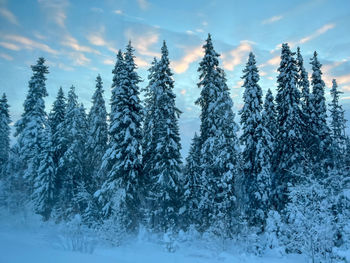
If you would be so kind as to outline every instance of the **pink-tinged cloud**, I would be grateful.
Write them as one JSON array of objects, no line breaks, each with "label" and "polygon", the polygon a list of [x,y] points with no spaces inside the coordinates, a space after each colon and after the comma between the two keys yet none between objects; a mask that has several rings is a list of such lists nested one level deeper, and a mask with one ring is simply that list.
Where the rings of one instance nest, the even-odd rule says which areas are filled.
[{"label": "pink-tinged cloud", "polygon": [[64,46],[70,47],[72,49],[79,52],[84,52],[89,53],[100,54],[100,52],[91,48],[91,47],[86,46],[82,45],[79,44],[78,40],[71,36],[72,35],[66,34],[64,37],[64,38],[61,43]]},{"label": "pink-tinged cloud", "polygon": [[204,54],[202,46],[197,47],[187,48],[185,51],[185,56],[183,57],[179,60],[175,61],[172,63],[174,71],[179,74],[186,72],[188,69],[190,64],[198,60],[203,57]]},{"label": "pink-tinged cloud", "polygon": [[4,8],[0,8],[0,16],[1,16],[7,20],[9,22],[15,25],[19,25],[18,19],[17,18],[12,12],[7,9],[3,7]]},{"label": "pink-tinged cloud", "polygon": [[16,43],[16,45],[20,45],[22,48],[30,50],[34,49],[38,49],[46,52],[52,54],[58,54],[58,51],[55,50],[51,48],[47,45],[19,35],[4,35],[3,38],[9,41],[17,42]]},{"label": "pink-tinged cloud", "polygon": [[101,33],[91,33],[91,34],[87,36],[88,41],[93,45],[97,46],[101,46],[106,47],[106,48],[114,53],[117,53],[117,49],[113,47],[114,46],[103,38]]},{"label": "pink-tinged cloud", "polygon": [[6,60],[10,61],[14,60],[12,59],[14,58],[9,55],[4,53],[0,53],[0,57]]},{"label": "pink-tinged cloud", "polygon": [[21,50],[21,48],[19,46],[12,43],[6,42],[0,42],[0,46],[4,47],[5,48],[10,50],[17,51]]},{"label": "pink-tinged cloud", "polygon": [[231,71],[233,71],[236,66],[242,64],[245,59],[247,58],[248,54],[248,53],[252,51],[252,42],[250,41],[241,41],[238,47],[222,55],[224,69]]},{"label": "pink-tinged cloud", "polygon": [[332,23],[331,24],[327,24],[323,26],[317,30],[312,34],[303,38],[298,41],[298,44],[303,44],[310,41],[311,40],[321,35],[334,28],[336,24]]},{"label": "pink-tinged cloud", "polygon": [[146,32],[143,34],[136,33],[130,29],[125,32],[126,39],[131,40],[132,44],[137,52],[141,55],[153,57],[160,57],[160,53],[158,52],[154,52],[151,48],[152,46],[158,42],[159,37],[158,33],[151,31]]}]

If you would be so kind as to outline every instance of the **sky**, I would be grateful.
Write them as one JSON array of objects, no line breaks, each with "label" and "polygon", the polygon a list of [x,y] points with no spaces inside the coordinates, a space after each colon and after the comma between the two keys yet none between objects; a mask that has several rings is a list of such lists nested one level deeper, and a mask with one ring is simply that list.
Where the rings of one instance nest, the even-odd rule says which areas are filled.
[{"label": "sky", "polygon": [[200,91],[197,85],[199,78],[197,70],[199,62],[203,55],[203,45],[208,33],[211,33],[215,49],[220,55],[220,64],[226,73],[236,115],[236,121],[240,122],[238,112],[242,105],[242,70],[247,60],[249,52],[254,52],[260,73],[260,84],[264,93],[270,88],[275,94],[277,70],[280,60],[280,43],[288,43],[294,51],[300,46],[306,68],[310,75],[311,68],[309,62],[314,50],[318,52],[326,85],[326,94],[328,100],[332,79],[336,78],[340,88],[344,93],[341,98],[341,102],[347,111],[346,117],[350,119],[350,0],[292,0],[288,1],[272,0],[261,1],[255,0],[179,0],[175,1],[153,0],[84,0],[0,0],[0,92],[8,95],[12,120],[16,121],[21,115],[31,73],[30,65],[34,65],[38,57],[42,56],[46,59],[50,72],[47,77],[47,88],[49,95],[46,99],[46,107],[49,112],[60,85],[66,93],[70,86],[74,85],[80,101],[89,109],[97,75],[101,74],[104,84],[106,102],[109,103],[112,73],[118,49],[124,49],[130,39],[135,49],[137,71],[143,80],[139,87],[147,86],[147,70],[154,57],[159,57],[163,39],[167,42],[172,69],[174,73],[176,99],[177,107],[183,112],[180,118],[180,127],[183,149],[181,154],[186,155],[192,137],[199,128],[199,120],[200,108],[193,103],[199,96]]}]

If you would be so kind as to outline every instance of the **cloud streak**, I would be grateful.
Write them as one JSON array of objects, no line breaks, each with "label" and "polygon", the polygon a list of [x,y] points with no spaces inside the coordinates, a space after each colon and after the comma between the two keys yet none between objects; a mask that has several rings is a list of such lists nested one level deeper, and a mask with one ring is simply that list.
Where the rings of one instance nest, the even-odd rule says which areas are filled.
[{"label": "cloud streak", "polygon": [[11,35],[4,35],[3,38],[9,41],[17,42],[14,44],[3,42],[1,43],[5,43],[6,46],[7,44],[7,48],[12,47],[12,50],[17,50],[15,49],[19,46],[23,48],[29,50],[38,49],[44,51],[51,54],[58,54],[59,52],[51,48],[47,45],[33,40],[23,36],[10,34]]},{"label": "cloud streak", "polygon": [[241,41],[238,47],[222,55],[224,69],[231,71],[233,71],[236,66],[242,64],[243,59],[247,56],[248,53],[252,51],[252,46],[250,41]]},{"label": "cloud streak", "polygon": [[0,57],[6,60],[10,61],[14,60],[12,59],[14,58],[9,55],[4,53],[0,53]]},{"label": "cloud streak", "polygon": [[48,17],[56,23],[59,27],[64,28],[65,28],[65,22],[67,17],[66,13],[66,9],[69,4],[70,3],[66,0],[38,0],[38,2],[47,13]]},{"label": "cloud streak", "polygon": [[9,22],[15,25],[19,25],[18,19],[17,18],[12,12],[7,9],[3,7],[1,8],[0,9],[0,15],[4,18]]},{"label": "cloud streak", "polygon": [[271,24],[276,22],[282,19],[284,17],[281,15],[276,15],[278,16],[273,16],[269,18],[262,21],[262,24]]},{"label": "cloud streak", "polygon": [[186,53],[184,57],[183,56],[180,60],[172,62],[174,71],[179,74],[186,72],[188,69],[190,64],[200,59],[204,54],[202,47],[203,46],[199,46],[199,47],[188,48],[185,52]]}]

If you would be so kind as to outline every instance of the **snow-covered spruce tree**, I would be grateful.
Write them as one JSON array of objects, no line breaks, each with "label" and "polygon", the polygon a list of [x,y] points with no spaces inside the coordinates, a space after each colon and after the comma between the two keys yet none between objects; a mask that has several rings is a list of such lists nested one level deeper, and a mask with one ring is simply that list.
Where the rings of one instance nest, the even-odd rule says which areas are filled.
[{"label": "snow-covered spruce tree", "polygon": [[[149,73],[148,77],[149,83],[143,90],[145,99],[144,98],[143,117],[144,117],[143,124],[143,131],[142,152],[143,172],[144,180],[151,177],[149,174],[152,169],[153,165],[152,159],[153,160],[155,154],[155,150],[156,146],[154,142],[154,121],[156,120],[155,109],[156,105],[155,100],[156,96],[155,93],[155,89],[157,69],[157,63],[158,63],[156,58],[153,59],[152,66],[148,69]],[[148,185],[149,181],[145,184]]]},{"label": "snow-covered spruce tree", "polygon": [[33,74],[29,82],[29,89],[24,104],[24,111],[19,120],[15,123],[16,130],[15,134],[19,148],[23,167],[22,171],[28,187],[28,193],[32,195],[34,183],[40,160],[38,157],[43,148],[40,135],[43,131],[46,124],[47,124],[44,97],[48,96],[45,83],[46,79],[45,75],[49,72],[48,68],[45,64],[45,59],[41,57],[37,61],[36,65],[31,66]]},{"label": "snow-covered spruce tree", "polygon": [[304,64],[303,58],[300,52],[300,48],[298,46],[297,51],[297,56],[296,63],[297,61],[298,80],[297,84],[300,91],[301,91],[301,95],[300,100],[303,117],[303,140],[305,144],[305,151],[306,157],[311,153],[310,151],[312,142],[312,138],[311,134],[312,134],[311,124],[310,122],[312,118],[312,95],[310,92],[310,85],[308,77],[308,74],[305,69]]},{"label": "snow-covered spruce tree", "polygon": [[0,179],[4,179],[6,169],[8,162],[10,150],[10,127],[9,125],[11,121],[10,118],[9,111],[9,107],[5,93],[4,93],[0,99]]},{"label": "snow-covered spruce tree", "polygon": [[61,129],[65,118],[66,106],[66,100],[62,87],[60,87],[57,94],[56,99],[53,104],[52,110],[51,111],[49,115],[49,124],[51,129],[52,139],[52,146],[54,150],[53,159],[55,166],[58,166],[60,158],[61,158],[64,152],[63,145],[61,145]]},{"label": "snow-covered spruce tree", "polygon": [[120,50],[118,53],[116,65],[113,71],[112,97],[111,106],[111,120],[109,132],[110,136],[110,142],[106,153],[103,158],[102,169],[106,174],[106,179],[101,188],[96,194],[103,206],[103,211],[105,218],[112,217],[118,220],[120,226],[130,232],[136,231],[140,220],[140,187],[142,167],[140,158],[141,152],[142,133],[141,129],[142,113],[142,109],[141,102],[139,98],[139,89],[138,85],[140,79],[136,72],[136,66],[134,62],[133,49],[129,41],[124,58]]},{"label": "snow-covered spruce tree", "polygon": [[[244,190],[246,196],[244,197],[246,204],[245,214],[250,225],[259,226],[264,225],[264,219],[269,206],[265,204],[268,198],[267,189],[270,185],[270,173],[269,156],[265,156],[267,150],[271,155],[271,149],[272,138],[268,131],[262,122],[262,91],[258,83],[260,78],[256,64],[254,53],[250,53],[248,61],[244,70],[242,79],[244,80],[243,86],[245,89],[243,97],[244,104],[242,110],[240,111],[242,128],[243,132],[240,139],[244,148],[242,152],[244,177],[243,182]],[[264,148],[269,146],[269,150]]]},{"label": "snow-covered spruce tree", "polygon": [[322,169],[326,169],[329,164],[330,160],[329,161],[331,145],[330,130],[327,123],[327,112],[325,96],[325,84],[322,78],[321,65],[317,57],[317,53],[315,51],[310,63],[312,66],[312,82],[311,80],[312,88],[312,116],[310,125],[312,130],[312,135],[311,154],[313,157],[313,163],[317,164],[318,174],[322,173]]},{"label": "snow-covered spruce tree", "polygon": [[339,96],[344,92],[338,91],[338,86],[335,79],[332,80],[332,87],[330,92],[332,100],[329,105],[330,117],[331,118],[330,123],[332,142],[333,162],[337,164],[337,168],[339,165],[343,165],[343,162],[342,162],[346,144],[346,134],[345,136],[346,121],[344,117],[344,111],[342,107],[339,102]]},{"label": "snow-covered spruce tree", "polygon": [[86,130],[86,121],[82,107],[78,103],[78,98],[75,92],[75,88],[72,86],[69,91],[65,117],[63,125],[62,139],[64,144],[67,145],[67,149],[64,153],[59,163],[59,170],[64,171],[61,175],[62,187],[61,185],[59,196],[59,201],[57,204],[59,216],[60,218],[67,219],[75,214],[80,212],[80,208],[76,198],[78,194],[78,185],[84,181],[85,150]]},{"label": "snow-covered spruce tree", "polygon": [[282,44],[281,62],[278,69],[279,73],[277,81],[278,83],[276,100],[277,120],[277,126],[278,128],[275,141],[274,151],[273,166],[274,170],[273,187],[275,197],[273,201],[277,211],[281,211],[288,201],[288,184],[295,185],[300,181],[299,175],[301,171],[303,157],[302,136],[302,129],[303,125],[302,118],[302,112],[300,108],[300,92],[297,87],[298,79],[298,75],[296,61],[294,57],[295,53],[291,52],[288,44]]},{"label": "snow-covered spruce tree", "polygon": [[54,150],[51,141],[52,139],[50,126],[47,126],[41,135],[42,137],[43,148],[40,154],[40,163],[38,168],[37,175],[34,182],[34,191],[33,195],[34,201],[35,211],[42,216],[44,220],[48,220],[54,207],[57,200],[57,190],[55,186],[56,181],[55,178],[55,166],[53,158],[54,154]]},{"label": "snow-covered spruce tree", "polygon": [[153,125],[153,143],[156,145],[155,152],[151,160],[152,164],[149,174],[150,178],[145,180],[150,182],[148,194],[148,198],[150,202],[150,226],[153,231],[158,232],[176,231],[178,226],[178,213],[181,206],[180,197],[179,180],[181,161],[180,149],[181,150],[180,140],[178,119],[181,112],[175,105],[175,100],[176,96],[173,91],[174,87],[174,81],[172,77],[173,74],[169,66],[168,49],[164,40],[161,50],[162,57],[157,64],[154,79],[154,83],[151,87],[154,96],[155,108]]},{"label": "snow-covered spruce tree", "polygon": [[262,112],[262,119],[265,127],[267,128],[273,139],[275,138],[277,131],[277,116],[275,107],[274,98],[270,89],[268,89],[267,93],[266,91],[265,99],[263,107],[264,108]]},{"label": "snow-covered spruce tree", "polygon": [[191,146],[188,155],[186,159],[186,164],[184,174],[184,188],[183,201],[186,208],[184,215],[184,228],[186,229],[191,225],[198,226],[201,220],[198,209],[200,201],[200,196],[201,190],[199,189],[201,186],[200,177],[201,179],[200,166],[200,155],[201,153],[199,137],[196,132],[192,141]]},{"label": "snow-covered spruce tree", "polygon": [[201,108],[201,120],[200,133],[201,155],[200,161],[201,169],[201,201],[199,205],[201,221],[200,230],[203,231],[208,230],[213,233],[223,237],[230,236],[235,218],[233,216],[236,206],[235,202],[236,198],[234,194],[234,182],[239,170],[238,157],[239,145],[236,133],[238,129],[232,110],[233,105],[226,82],[224,71],[219,66],[218,55],[215,51],[209,34],[206,42],[203,47],[205,55],[201,62],[198,70],[200,73],[200,81],[197,86],[202,89],[200,97],[196,102]]},{"label": "snow-covered spruce tree", "polygon": [[88,115],[88,135],[86,143],[87,166],[88,166],[87,172],[87,176],[89,176],[88,189],[90,193],[94,193],[100,185],[102,178],[97,178],[97,173],[99,170],[102,162],[102,158],[105,153],[107,146],[108,134],[107,117],[107,113],[105,103],[103,96],[103,92],[104,92],[100,75],[98,75],[96,79],[96,89],[94,94],[92,98],[92,106]]}]

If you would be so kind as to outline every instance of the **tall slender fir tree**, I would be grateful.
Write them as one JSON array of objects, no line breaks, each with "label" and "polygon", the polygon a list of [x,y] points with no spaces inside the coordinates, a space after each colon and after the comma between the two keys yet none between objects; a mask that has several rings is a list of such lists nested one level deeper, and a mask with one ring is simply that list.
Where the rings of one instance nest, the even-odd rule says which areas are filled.
[{"label": "tall slender fir tree", "polygon": [[0,100],[0,178],[3,178],[5,175],[6,168],[9,157],[10,149],[10,126],[9,126],[11,122],[9,112],[9,107],[6,95],[4,92]]}]

